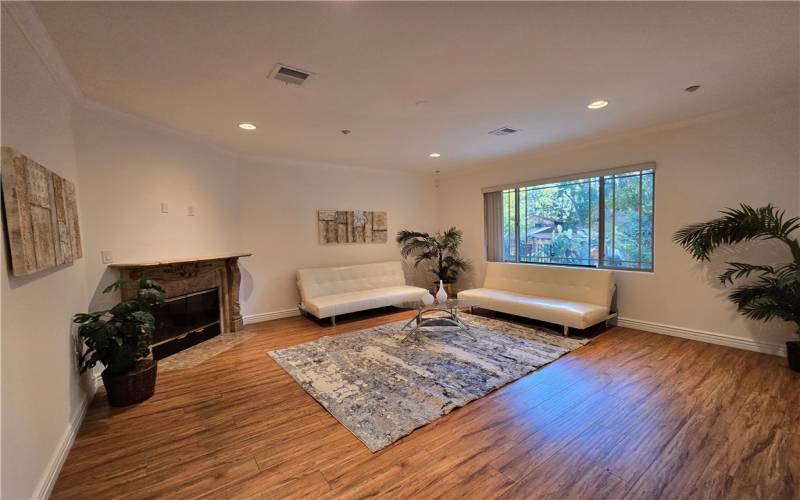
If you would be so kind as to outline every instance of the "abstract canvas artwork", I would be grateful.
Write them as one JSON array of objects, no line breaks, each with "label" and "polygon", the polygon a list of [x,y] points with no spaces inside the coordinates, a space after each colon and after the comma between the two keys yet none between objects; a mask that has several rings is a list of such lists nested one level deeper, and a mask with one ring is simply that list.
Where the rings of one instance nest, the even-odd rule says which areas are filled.
[{"label": "abstract canvas artwork", "polygon": [[26,275],[67,263],[82,257],[81,242],[75,188],[72,183],[9,147],[2,147],[2,185],[7,234],[11,257],[12,271],[15,276]]},{"label": "abstract canvas artwork", "polygon": [[321,244],[373,243],[387,243],[387,217],[386,212],[356,210],[348,211],[325,210],[318,210],[318,222],[319,240]]}]

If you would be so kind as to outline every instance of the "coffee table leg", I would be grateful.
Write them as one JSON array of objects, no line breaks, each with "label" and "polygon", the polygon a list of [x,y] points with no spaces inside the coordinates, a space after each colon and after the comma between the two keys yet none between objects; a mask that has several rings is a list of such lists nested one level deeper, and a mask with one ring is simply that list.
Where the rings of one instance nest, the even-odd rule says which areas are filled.
[{"label": "coffee table leg", "polygon": [[414,328],[409,331],[403,339],[401,339],[400,343],[404,343],[416,335],[420,328],[420,326],[419,321],[414,327]]},{"label": "coffee table leg", "polygon": [[417,315],[409,320],[401,329],[401,331],[402,331],[409,327],[410,324],[416,321],[418,325],[419,321],[419,316]]},{"label": "coffee table leg", "polygon": [[469,331],[469,327],[463,320],[462,321],[458,315],[458,309],[456,308],[451,315],[453,318],[458,324],[460,326],[467,331]]}]

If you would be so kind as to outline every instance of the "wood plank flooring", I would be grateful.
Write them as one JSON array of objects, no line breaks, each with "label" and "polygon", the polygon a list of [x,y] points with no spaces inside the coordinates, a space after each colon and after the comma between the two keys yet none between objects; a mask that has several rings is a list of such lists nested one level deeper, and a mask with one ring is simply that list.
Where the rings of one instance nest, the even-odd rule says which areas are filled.
[{"label": "wood plank flooring", "polygon": [[617,327],[601,332],[591,344],[422,428],[380,452],[372,454],[266,355],[266,351],[409,317],[407,312],[351,320],[331,329],[299,317],[251,325],[254,337],[194,368],[160,373],[155,397],[138,407],[109,409],[101,392],[94,400],[55,487],[52,498],[358,498],[372,496],[391,498],[648,498],[800,498],[800,375],[789,370],[781,358]]}]

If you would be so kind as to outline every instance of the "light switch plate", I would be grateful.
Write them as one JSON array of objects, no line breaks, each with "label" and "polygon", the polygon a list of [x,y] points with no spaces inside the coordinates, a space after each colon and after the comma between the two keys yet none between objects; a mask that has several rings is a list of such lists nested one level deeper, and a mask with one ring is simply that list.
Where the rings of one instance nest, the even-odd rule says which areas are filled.
[{"label": "light switch plate", "polygon": [[101,253],[102,263],[107,264],[113,263],[113,254],[111,250],[102,250]]},{"label": "light switch plate", "polygon": [[193,216],[195,215],[195,211],[193,206],[188,206],[187,209],[187,215],[189,216]]},{"label": "light switch plate", "polygon": [[168,213],[169,211],[168,203],[164,202],[162,202],[161,205],[161,213]]}]

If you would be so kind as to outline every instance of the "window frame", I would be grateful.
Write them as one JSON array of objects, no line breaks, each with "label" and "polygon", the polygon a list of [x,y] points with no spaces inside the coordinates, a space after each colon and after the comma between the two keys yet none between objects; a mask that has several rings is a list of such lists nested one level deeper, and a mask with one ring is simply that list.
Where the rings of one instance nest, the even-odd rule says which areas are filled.
[{"label": "window frame", "polygon": [[[506,260],[505,248],[501,253],[501,262],[553,266],[562,266],[614,270],[653,273],[655,268],[656,175],[656,164],[652,162],[644,163],[556,178],[538,180],[483,189],[483,193],[495,191],[514,191],[514,241],[515,247],[514,256],[515,260]],[[533,187],[575,181],[583,181],[589,183],[589,242],[591,247],[592,236],[591,232],[592,224],[592,183],[594,178],[598,178],[598,256],[596,265],[524,261],[520,259],[520,191]],[[618,177],[625,177],[625,174],[634,174],[638,179],[639,184],[638,197],[638,210],[639,218],[637,235],[639,260],[635,261],[641,266],[642,262],[641,257],[645,241],[642,236],[643,216],[643,181],[645,175],[652,175],[652,228],[650,236],[650,248],[651,258],[648,267],[627,267],[615,265],[604,265],[605,255],[606,219],[605,190],[606,176],[615,181]],[[614,247],[616,224],[612,222],[612,252]],[[616,182],[612,182],[612,190],[616,192]]]}]

